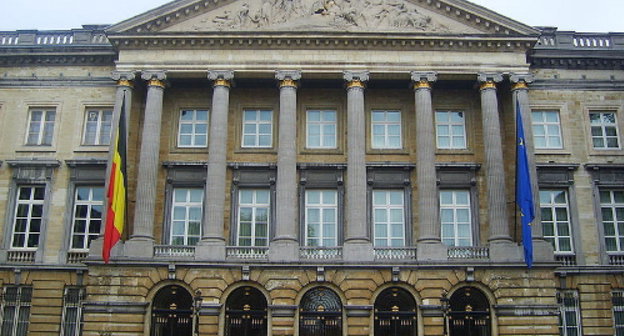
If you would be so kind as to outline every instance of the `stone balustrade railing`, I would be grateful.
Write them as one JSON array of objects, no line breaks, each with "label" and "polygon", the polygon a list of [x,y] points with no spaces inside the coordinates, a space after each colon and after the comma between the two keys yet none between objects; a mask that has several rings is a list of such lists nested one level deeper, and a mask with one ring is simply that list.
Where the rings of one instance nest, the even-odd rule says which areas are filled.
[{"label": "stone balustrade railing", "polygon": [[0,32],[0,47],[17,46],[44,46],[99,45],[111,45],[103,30],[107,26],[99,25],[86,25],[81,29],[45,31],[33,30],[24,30]]},{"label": "stone balustrade railing", "polygon": [[539,39],[535,49],[575,49],[579,50],[588,49],[601,49],[605,50],[624,49],[624,33],[589,33],[570,31],[558,31],[554,28],[542,28],[542,34]]}]

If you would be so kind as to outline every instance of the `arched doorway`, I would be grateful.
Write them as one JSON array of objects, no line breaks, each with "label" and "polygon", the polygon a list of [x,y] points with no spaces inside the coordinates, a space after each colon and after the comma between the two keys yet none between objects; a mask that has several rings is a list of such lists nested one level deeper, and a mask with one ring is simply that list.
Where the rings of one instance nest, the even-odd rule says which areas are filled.
[{"label": "arched doorway", "polygon": [[265,296],[256,288],[246,286],[234,290],[229,296],[226,302],[225,323],[225,336],[267,336],[267,302]]},{"label": "arched doorway", "polygon": [[374,313],[374,330],[375,336],[413,336],[417,335],[417,316],[416,303],[412,295],[404,289],[397,287],[393,287],[385,290],[378,296],[375,302]]},{"label": "arched doorway", "polygon": [[342,336],[342,303],[336,292],[324,287],[318,287],[308,291],[303,297],[300,304],[299,331],[299,336]]},{"label": "arched doorway", "polygon": [[176,285],[172,285],[161,288],[156,294],[153,300],[152,306],[151,327],[151,336],[192,336],[192,313],[193,299],[190,293],[185,289]]},{"label": "arched doorway", "polygon": [[478,289],[473,287],[465,287],[456,291],[451,297],[449,301],[448,323],[451,336],[491,336],[491,331],[490,304],[484,293]]}]

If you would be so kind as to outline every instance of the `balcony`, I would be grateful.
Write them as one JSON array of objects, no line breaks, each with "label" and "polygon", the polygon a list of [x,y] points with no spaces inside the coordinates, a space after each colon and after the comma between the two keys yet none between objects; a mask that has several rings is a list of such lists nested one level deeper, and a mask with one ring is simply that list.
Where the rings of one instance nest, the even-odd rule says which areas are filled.
[{"label": "balcony", "polygon": [[300,259],[303,261],[338,261],[342,260],[342,247],[300,247]]},{"label": "balcony", "polygon": [[378,261],[412,261],[416,260],[416,251],[417,251],[415,247],[384,247],[382,248],[374,248],[375,260]]},{"label": "balcony", "polygon": [[154,257],[161,258],[171,258],[175,259],[184,258],[194,258],[195,254],[195,246],[185,246],[163,245],[155,245],[154,248]]},{"label": "balcony", "polygon": [[555,261],[561,264],[561,266],[576,266],[576,255],[574,254],[555,254]]},{"label": "balcony", "polygon": [[447,254],[448,260],[487,260],[490,258],[489,253],[489,247],[479,247],[467,246],[465,247],[449,247]]},{"label": "balcony", "polygon": [[226,259],[242,260],[259,261],[264,261],[268,260],[268,247],[247,247],[227,246],[226,249]]},{"label": "balcony", "polygon": [[88,251],[69,251],[67,254],[67,263],[70,264],[81,264],[88,257],[89,253]]},{"label": "balcony", "polygon": [[609,254],[609,265],[616,266],[624,266],[624,254],[620,253],[616,254]]},{"label": "balcony", "polygon": [[11,263],[34,263],[35,259],[36,251],[12,250],[14,251],[8,251],[7,254],[7,261]]}]

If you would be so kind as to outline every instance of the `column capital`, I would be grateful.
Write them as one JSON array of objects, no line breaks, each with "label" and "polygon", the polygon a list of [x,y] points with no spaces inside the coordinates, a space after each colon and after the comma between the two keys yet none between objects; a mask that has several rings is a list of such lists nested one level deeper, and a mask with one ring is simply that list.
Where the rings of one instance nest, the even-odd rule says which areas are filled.
[{"label": "column capital", "polygon": [[143,71],[141,74],[141,78],[146,81],[148,82],[148,86],[155,86],[163,88],[165,87],[166,73],[165,71]]},{"label": "column capital", "polygon": [[296,88],[298,86],[297,81],[302,78],[301,77],[301,71],[295,70],[278,70],[275,74],[275,78],[280,81],[280,85],[279,83],[280,88],[283,87],[294,87]]},{"label": "column capital", "polygon": [[343,73],[343,77],[346,82],[347,80],[347,88],[353,88],[355,87],[364,88],[364,82],[368,81],[369,79],[369,71],[344,71]]},{"label": "column capital", "polygon": [[502,82],[503,78],[502,74],[500,73],[479,73],[477,78],[478,80],[481,84],[480,88],[481,90],[490,89],[496,89],[496,84]]},{"label": "column capital", "polygon": [[510,80],[513,84],[512,89],[512,91],[519,90],[528,90],[528,84],[530,84],[534,82],[534,77],[532,74],[526,73],[512,73],[510,76]]},{"label": "column capital", "polygon": [[134,80],[136,76],[136,71],[112,71],[111,74],[111,78],[116,81],[118,85],[132,87],[132,83]]},{"label": "column capital", "polygon": [[437,81],[437,72],[426,72],[412,71],[411,74],[411,79],[414,83],[414,87],[415,89],[424,88],[431,88],[430,82],[431,83]]},{"label": "column capital", "polygon": [[230,87],[231,85],[231,81],[233,80],[234,76],[234,71],[228,70],[210,70],[212,71],[208,71],[207,77],[208,79],[214,81],[213,86],[223,86]]}]

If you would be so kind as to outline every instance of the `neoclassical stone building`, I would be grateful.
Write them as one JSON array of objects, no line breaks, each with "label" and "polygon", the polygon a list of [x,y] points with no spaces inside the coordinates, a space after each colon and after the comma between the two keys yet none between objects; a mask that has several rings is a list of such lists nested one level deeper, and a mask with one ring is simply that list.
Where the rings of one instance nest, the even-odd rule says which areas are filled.
[{"label": "neoclassical stone building", "polygon": [[[527,26],[464,0],[178,0],[112,26],[87,26],[69,31],[0,31],[0,229],[1,335],[151,335],[155,336],[308,335],[624,335],[624,33],[590,34]],[[123,239],[113,250],[110,264],[101,259],[106,167],[113,129],[123,108],[127,118],[127,221]],[[523,259],[520,221],[515,202],[516,105],[522,113],[537,217],[532,226],[535,264],[529,269]]]}]

